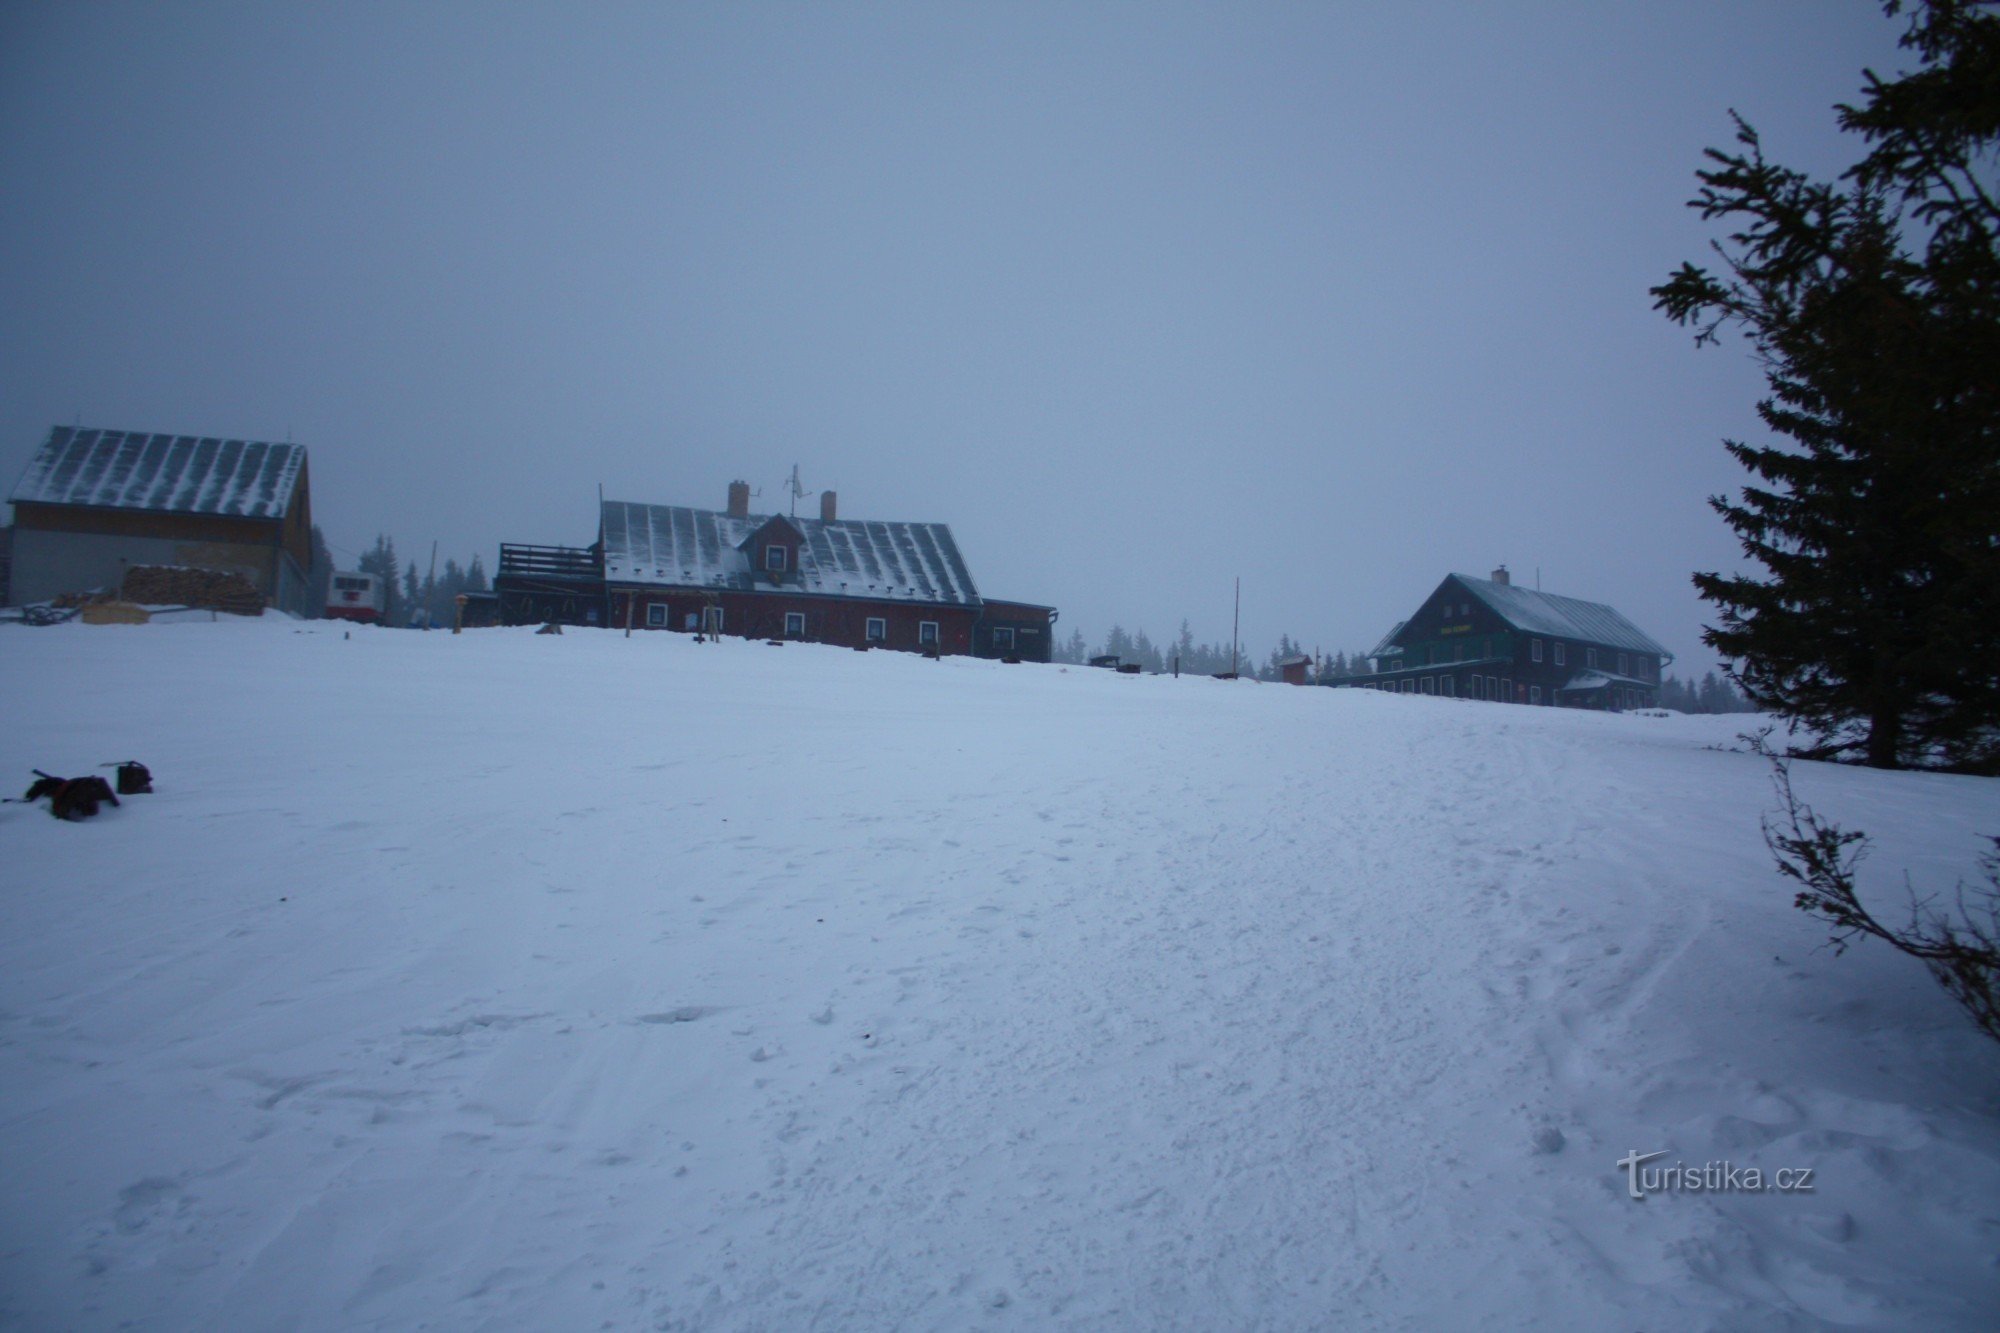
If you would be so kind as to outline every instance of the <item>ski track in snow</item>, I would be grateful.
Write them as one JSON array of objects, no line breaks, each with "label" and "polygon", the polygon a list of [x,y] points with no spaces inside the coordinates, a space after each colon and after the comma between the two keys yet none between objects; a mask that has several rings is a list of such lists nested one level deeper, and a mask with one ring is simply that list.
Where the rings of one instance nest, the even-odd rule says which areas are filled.
[{"label": "ski track in snow", "polygon": [[[1755,823],[1771,801],[1760,761],[1720,750],[1745,720],[1619,718],[1364,694],[608,633],[425,635],[270,622],[0,631],[0,673],[15,709],[0,741],[0,774],[141,757],[160,787],[85,826],[0,806],[8,884],[0,898],[0,1323],[27,1328],[642,1328],[1987,1327],[2000,1302],[2000,1074],[1985,1044],[1915,966],[1868,945],[1834,959],[1771,871]],[[1948,885],[2000,821],[2000,783],[1799,766],[1802,794],[1878,837],[1871,863]],[[1617,1158],[1632,1150],[1818,1170],[1812,1196],[1626,1196]]]}]

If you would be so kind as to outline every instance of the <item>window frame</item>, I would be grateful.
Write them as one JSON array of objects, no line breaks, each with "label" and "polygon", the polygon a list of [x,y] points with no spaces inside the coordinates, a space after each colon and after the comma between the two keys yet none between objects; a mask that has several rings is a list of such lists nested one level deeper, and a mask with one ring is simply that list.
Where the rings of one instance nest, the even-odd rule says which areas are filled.
[{"label": "window frame", "polygon": [[648,628],[665,628],[669,623],[669,608],[666,603],[654,602],[649,602],[646,608],[646,624]]},{"label": "window frame", "polygon": [[806,617],[804,612],[797,612],[789,611],[784,613],[784,631],[785,637],[801,639],[805,637],[806,629]]},{"label": "window frame", "polygon": [[864,641],[872,643],[882,643],[887,641],[887,624],[886,617],[873,616],[865,618],[864,629]]},{"label": "window frame", "polygon": [[918,630],[918,643],[920,647],[935,647],[940,646],[941,639],[939,622],[933,620],[919,621]]},{"label": "window frame", "polygon": [[994,627],[991,631],[993,646],[996,651],[1004,649],[1010,652],[1016,648],[1016,633],[1014,627]]}]

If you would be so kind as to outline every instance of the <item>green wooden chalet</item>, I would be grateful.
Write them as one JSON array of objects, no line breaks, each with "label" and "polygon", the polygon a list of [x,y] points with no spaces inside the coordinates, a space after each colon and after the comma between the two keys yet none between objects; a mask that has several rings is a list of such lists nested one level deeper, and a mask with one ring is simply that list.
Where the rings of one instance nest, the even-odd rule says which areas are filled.
[{"label": "green wooden chalet", "polygon": [[1370,653],[1372,671],[1330,682],[1340,686],[1524,704],[1618,710],[1656,706],[1663,668],[1672,662],[1672,654],[1610,606],[1513,586],[1504,565],[1488,579],[1449,574],[1409,619],[1397,625]]}]

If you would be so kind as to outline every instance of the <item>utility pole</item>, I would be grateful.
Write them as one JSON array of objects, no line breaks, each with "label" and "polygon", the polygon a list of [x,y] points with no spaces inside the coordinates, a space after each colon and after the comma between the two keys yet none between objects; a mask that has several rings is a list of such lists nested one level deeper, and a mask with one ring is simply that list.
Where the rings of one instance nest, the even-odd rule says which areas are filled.
[{"label": "utility pole", "polygon": [[1235,578],[1235,599],[1232,623],[1232,650],[1231,673],[1232,678],[1238,675],[1238,653],[1240,618],[1240,575]]},{"label": "utility pole", "polygon": [[[430,560],[430,566],[424,591],[427,595],[435,593],[435,568],[438,543],[434,538],[433,548]],[[432,609],[427,600],[424,610],[424,630],[429,631],[432,627]]]}]

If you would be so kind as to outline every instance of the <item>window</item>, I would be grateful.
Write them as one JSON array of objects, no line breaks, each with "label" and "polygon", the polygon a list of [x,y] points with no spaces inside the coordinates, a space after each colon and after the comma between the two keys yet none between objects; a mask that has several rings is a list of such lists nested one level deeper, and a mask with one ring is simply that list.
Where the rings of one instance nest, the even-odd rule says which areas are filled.
[{"label": "window", "polygon": [[646,622],[649,627],[665,627],[668,623],[668,606],[661,603],[652,603],[647,606],[647,618]]},{"label": "window", "polygon": [[1629,675],[1628,655],[1622,652],[1618,654],[1617,660],[1618,664],[1617,668],[1619,675]]},{"label": "window", "polygon": [[684,627],[687,631],[692,632],[698,629],[700,617],[696,612],[687,612],[684,617]]},{"label": "window", "polygon": [[1514,701],[1515,696],[1513,683],[1510,678],[1502,678],[1501,685],[1501,700],[1508,702]]},{"label": "window", "polygon": [[1586,659],[1585,664],[1587,668],[1595,668],[1597,665],[1597,652],[1595,648],[1586,648]]},{"label": "window", "polygon": [[1499,679],[1492,676],[1486,676],[1486,683],[1487,697],[1489,701],[1499,701],[1501,697],[1499,690]]},{"label": "window", "polygon": [[802,638],[805,634],[805,614],[801,612],[786,612],[785,617],[785,636],[793,638]]},{"label": "window", "polygon": [[992,631],[993,646],[996,651],[1012,651],[1015,645],[1015,630],[1010,627],[999,627]]},{"label": "window", "polygon": [[919,625],[919,646],[932,647],[937,646],[939,639],[939,629],[938,622],[928,621],[921,621]]},{"label": "window", "polygon": [[1447,698],[1454,697],[1455,681],[1453,677],[1448,676],[1440,678],[1441,695]]},{"label": "window", "polygon": [[1430,676],[1424,676],[1421,681],[1421,693],[1427,695],[1431,695],[1435,693],[1435,678]]},{"label": "window", "polygon": [[784,572],[788,566],[788,552],[785,546],[778,544],[766,545],[765,552],[765,565],[767,570],[774,572]]},{"label": "window", "polygon": [[886,619],[881,617],[868,617],[865,623],[865,638],[871,642],[882,642],[886,640]]},{"label": "window", "polygon": [[1469,697],[1475,700],[1483,699],[1481,676],[1474,675],[1469,678]]},{"label": "window", "polygon": [[1531,641],[1531,660],[1537,664],[1543,661],[1543,644],[1539,638],[1535,638]]},{"label": "window", "polygon": [[1404,679],[1401,684],[1401,692],[1407,694],[1415,692],[1416,681],[1413,679]]},{"label": "window", "polygon": [[723,608],[716,606],[704,607],[702,623],[707,634],[718,635],[723,632],[724,622],[724,615]]},{"label": "window", "polygon": [[1565,665],[1566,657],[1566,645],[1560,641],[1553,644],[1553,660],[1555,665],[1560,666]]},{"label": "window", "polygon": [[1541,698],[1541,690],[1539,686],[1531,685],[1529,688],[1529,703],[1532,705],[1540,705],[1542,701]]}]

